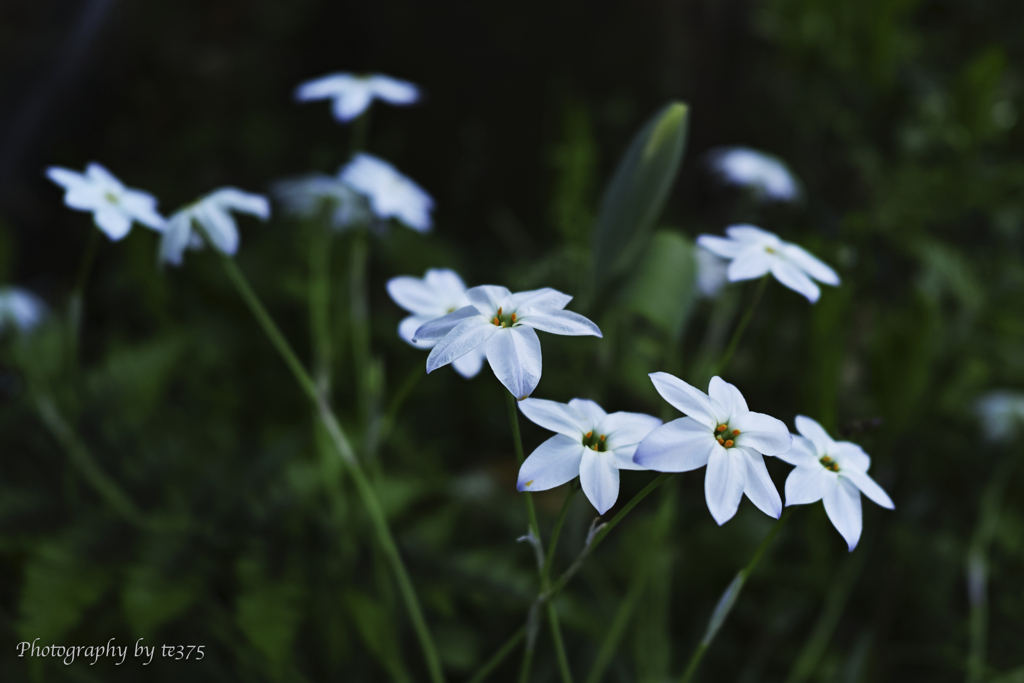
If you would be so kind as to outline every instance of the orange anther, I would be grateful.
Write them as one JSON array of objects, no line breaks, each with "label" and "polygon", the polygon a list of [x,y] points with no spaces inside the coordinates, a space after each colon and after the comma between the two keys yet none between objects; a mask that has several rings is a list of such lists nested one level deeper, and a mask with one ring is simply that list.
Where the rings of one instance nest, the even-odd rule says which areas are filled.
[{"label": "orange anther", "polygon": [[517,317],[515,312],[514,311],[511,315],[511,321],[514,322],[515,322]]},{"label": "orange anther", "polygon": [[502,309],[500,306],[499,309],[497,310],[497,314],[499,317],[502,313]]},{"label": "orange anther", "polygon": [[720,445],[724,445],[724,441],[723,439],[719,437],[717,440],[717,441]]},{"label": "orange anther", "polygon": [[592,436],[593,435],[593,431],[589,431],[585,434],[585,438],[589,440]]},{"label": "orange anther", "polygon": [[499,319],[500,318],[496,317],[492,320],[492,322],[495,326],[499,326]]},{"label": "orange anther", "polygon": [[723,445],[728,448],[732,447],[734,445],[734,441],[730,439],[725,441]]},{"label": "orange anther", "polygon": [[606,435],[603,435],[603,434],[599,436],[599,441],[604,442],[606,438]]},{"label": "orange anther", "polygon": [[742,432],[738,429],[733,429],[732,432],[731,432],[734,437],[740,434]]},{"label": "orange anther", "polygon": [[716,430],[717,432],[721,432],[727,429],[727,425],[723,424],[721,424],[717,426]]}]

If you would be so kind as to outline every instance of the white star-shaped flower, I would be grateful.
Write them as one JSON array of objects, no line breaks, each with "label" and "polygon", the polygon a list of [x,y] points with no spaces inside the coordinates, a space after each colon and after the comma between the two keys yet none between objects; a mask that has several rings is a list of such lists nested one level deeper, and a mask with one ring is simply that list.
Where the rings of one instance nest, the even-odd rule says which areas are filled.
[{"label": "white star-shaped flower", "polygon": [[800,196],[799,184],[785,164],[778,158],[756,150],[744,147],[734,147],[715,150],[710,153],[710,166],[725,182],[749,189],[759,198],[781,201],[792,201]]},{"label": "white star-shaped flower", "polygon": [[48,309],[44,302],[34,294],[24,289],[17,287],[5,287],[0,289],[0,333],[4,332],[10,327],[22,333],[30,332],[34,328],[43,320],[48,313]]},{"label": "white star-shaped flower", "polygon": [[750,411],[739,389],[717,377],[712,378],[707,395],[667,372],[649,374],[656,389],[664,399],[687,416],[668,423],[655,430],[642,441],[634,457],[636,463],[649,469],[665,472],[684,472],[706,466],[705,491],[708,508],[719,526],[734,517],[744,493],[761,511],[777,519],[781,514],[782,502],[766,468],[762,455],[779,455],[789,450],[792,438],[783,422],[767,415]]},{"label": "white star-shaped flower", "polygon": [[632,460],[640,441],[661,424],[661,420],[645,414],[622,412],[608,414],[594,401],[573,398],[568,404],[532,398],[520,402],[521,411],[535,424],[557,433],[538,447],[522,464],[517,485],[518,491],[542,491],[556,487],[579,476],[582,490],[601,516],[613,506],[619,496],[619,469],[638,470],[646,469]]},{"label": "white star-shaped flower", "polygon": [[[388,281],[387,290],[393,301],[411,314],[400,322],[398,332],[401,339],[418,348],[429,349],[436,345],[437,339],[414,341],[414,333],[426,323],[470,305],[464,283],[454,271],[446,269],[429,269],[423,279],[410,276],[395,277]],[[485,346],[481,345],[451,362],[453,366],[462,377],[471,378],[479,373],[486,357]]]},{"label": "white star-shaped flower", "polygon": [[413,335],[414,340],[438,340],[427,359],[427,373],[431,372],[484,345],[488,363],[499,380],[520,401],[532,394],[541,377],[542,361],[540,342],[535,330],[570,336],[590,335],[601,337],[601,332],[593,322],[578,314],[563,310],[572,297],[550,288],[514,293],[501,286],[485,285],[467,289],[466,295],[471,304],[421,326]]},{"label": "white star-shaped flower", "polygon": [[867,473],[870,466],[870,457],[857,445],[850,442],[834,442],[818,422],[804,416],[796,416],[796,426],[801,436],[794,436],[792,449],[778,457],[796,467],[789,475],[785,483],[786,505],[808,504],[823,500],[829,519],[847,542],[850,552],[856,547],[862,532],[862,513],[860,496],[861,492],[883,508],[894,509],[894,504],[886,493]]},{"label": "white star-shaped flower", "polygon": [[370,211],[366,199],[338,177],[320,173],[314,173],[303,177],[280,181],[273,186],[273,193],[283,206],[286,214],[306,219],[316,219],[327,213],[332,226],[340,230],[351,226],[369,223]]},{"label": "white star-shaped flower", "polygon": [[411,83],[380,74],[360,76],[349,73],[335,73],[305,82],[299,85],[295,93],[296,99],[301,102],[325,99],[333,99],[333,112],[336,119],[342,122],[349,122],[361,115],[370,105],[374,99],[379,99],[395,105],[408,105],[417,102],[420,97],[419,88]]},{"label": "white star-shaped flower", "polygon": [[112,240],[120,240],[128,234],[134,221],[158,231],[163,231],[165,220],[156,210],[157,201],[152,195],[139,190],[127,188],[101,165],[95,162],[89,164],[84,174],[60,167],[47,168],[47,177],[66,190],[64,201],[68,207],[78,210],[92,212],[96,226]]},{"label": "white star-shaped flower", "polygon": [[222,188],[211,193],[178,211],[169,219],[160,246],[159,260],[180,266],[186,248],[197,249],[203,246],[204,240],[194,229],[193,220],[200,225],[215,248],[227,255],[235,255],[239,242],[239,234],[232,211],[249,214],[265,220],[270,216],[269,202],[261,195],[244,192],[235,188]]},{"label": "white star-shaped flower", "polygon": [[366,196],[375,215],[383,219],[394,218],[418,232],[428,232],[432,226],[431,212],[434,207],[434,201],[424,190],[389,164],[378,158],[368,154],[361,153],[356,155],[350,163],[342,169],[339,175],[341,181]]},{"label": "white star-shaped flower", "polygon": [[813,303],[820,297],[820,289],[811,278],[832,286],[839,286],[840,280],[834,270],[799,246],[783,241],[776,235],[751,225],[735,225],[726,229],[728,239],[711,235],[700,235],[696,243],[716,255],[731,260],[727,273],[729,281],[733,282],[758,278],[770,272],[777,281],[804,296]]}]

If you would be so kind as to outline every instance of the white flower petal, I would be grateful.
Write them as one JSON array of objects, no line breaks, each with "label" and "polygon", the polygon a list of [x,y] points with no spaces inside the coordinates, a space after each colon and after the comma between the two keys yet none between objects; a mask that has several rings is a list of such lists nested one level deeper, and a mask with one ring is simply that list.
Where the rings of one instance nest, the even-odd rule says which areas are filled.
[{"label": "white flower petal", "polygon": [[585,448],[580,467],[580,482],[583,491],[600,515],[604,515],[616,502],[619,490],[619,470],[612,463],[610,458],[605,454],[599,453]]},{"label": "white flower petal", "polygon": [[85,176],[96,184],[112,191],[116,194],[120,194],[120,191],[124,190],[124,185],[103,166],[96,162],[90,162],[87,167]]},{"label": "white flower petal", "polygon": [[698,422],[712,429],[717,426],[717,420],[712,403],[707,395],[671,374],[659,372],[649,374],[651,380],[659,394],[674,407]]},{"label": "white flower petal", "polygon": [[415,347],[423,349],[430,349],[437,343],[437,339],[426,339],[414,341],[415,332],[428,322],[434,319],[428,316],[415,315],[404,318],[400,323],[398,329],[398,334],[400,338]]},{"label": "white flower petal", "polygon": [[173,215],[169,220],[166,227],[161,236],[159,251],[159,260],[179,267],[183,260],[184,251],[188,246],[193,235],[191,214],[187,209]]},{"label": "white flower petal", "polygon": [[862,532],[862,515],[860,493],[856,487],[848,480],[842,477],[837,477],[836,485],[827,487],[823,499],[826,511],[833,524],[847,542],[850,552],[856,547]]},{"label": "white flower petal", "polygon": [[339,121],[345,123],[349,122],[360,116],[369,106],[372,101],[372,95],[368,89],[353,89],[335,97],[332,106],[332,112],[335,118]]},{"label": "white flower petal", "polygon": [[771,272],[775,279],[785,286],[804,296],[812,303],[816,302],[820,296],[820,289],[803,271],[793,264],[783,259],[775,259],[771,265]]},{"label": "white flower petal", "polygon": [[598,425],[607,414],[600,405],[593,401],[588,399],[584,399],[574,398],[568,402],[568,405],[586,416],[590,421],[590,425]]},{"label": "white flower petal", "polygon": [[727,272],[728,280],[732,282],[759,278],[769,272],[778,258],[766,252],[763,247],[758,246],[748,247],[730,262]]},{"label": "white flower petal", "polygon": [[798,467],[812,464],[819,466],[818,462],[821,456],[818,453],[813,443],[805,437],[798,435],[792,435],[792,441],[791,448],[784,453],[778,454],[775,456],[787,463]]},{"label": "white flower petal", "polygon": [[617,468],[627,470],[647,470],[647,468],[635,462],[634,457],[639,444],[635,444],[606,451],[605,455],[612,455],[614,464]]},{"label": "white flower petal", "polygon": [[836,286],[840,285],[840,278],[832,268],[799,246],[791,243],[784,243],[779,250],[783,256],[811,277],[826,284]]},{"label": "white flower petal", "polygon": [[449,269],[428,269],[423,280],[434,294],[436,300],[441,302],[448,307],[454,306],[458,308],[464,305],[466,286],[458,274]]},{"label": "white flower petal", "polygon": [[238,230],[233,218],[219,206],[211,202],[200,201],[191,210],[194,217],[204,228],[208,239],[216,249],[230,256],[236,253],[239,242]]},{"label": "white flower petal", "polygon": [[298,102],[332,98],[343,92],[352,85],[354,78],[349,74],[331,74],[322,77],[303,82],[296,88],[295,97]]},{"label": "white flower petal", "polygon": [[375,75],[366,80],[369,88],[376,97],[392,104],[402,105],[414,103],[419,100],[420,95],[418,87],[409,82],[382,75]]},{"label": "white flower petal", "polygon": [[270,207],[269,202],[265,196],[246,192],[230,186],[216,191],[204,198],[204,202],[210,202],[226,210],[248,214],[266,221],[270,216]]},{"label": "white flower petal", "polygon": [[726,227],[726,233],[729,238],[745,243],[775,248],[783,243],[775,234],[750,224],[738,224]]},{"label": "white flower petal", "polygon": [[827,490],[837,485],[836,479],[837,475],[816,462],[805,465],[799,466],[792,470],[787,478],[785,485],[786,505],[810,504],[822,499]]},{"label": "white flower petal", "polygon": [[749,245],[739,241],[712,235],[703,234],[697,238],[696,243],[702,248],[715,255],[727,259],[733,259],[745,250]]},{"label": "white flower petal", "polygon": [[[534,330],[527,327],[503,328],[488,339],[486,349],[488,362],[499,381],[518,399],[522,400],[532,394],[540,380],[542,367],[542,360],[540,342]],[[494,329],[499,329],[494,326],[486,323]]]},{"label": "white flower petal", "polygon": [[116,241],[122,239],[129,233],[131,226],[131,219],[121,211],[111,206],[98,208],[94,213],[94,221],[98,228],[106,234],[111,240]]},{"label": "white flower petal", "polygon": [[673,421],[656,428],[642,440],[634,456],[634,462],[648,469],[664,472],[682,472],[695,470],[706,465],[717,444],[709,428],[690,417],[685,417]]},{"label": "white flower petal", "polygon": [[423,279],[410,276],[398,276],[390,279],[386,285],[387,292],[394,302],[407,311],[414,314],[435,317],[443,316],[447,313],[438,303],[438,298],[434,289]]},{"label": "white flower petal", "polygon": [[835,442],[831,445],[828,454],[836,460],[841,468],[851,468],[856,469],[862,472],[866,472],[870,468],[871,460],[859,445],[849,442]]},{"label": "white flower petal", "polygon": [[529,398],[519,402],[519,406],[524,415],[537,425],[549,430],[565,435],[578,441],[582,444],[582,436],[587,432],[593,430],[593,424],[586,415],[570,405],[549,400]]},{"label": "white flower petal", "polygon": [[120,199],[120,205],[129,216],[140,223],[157,231],[162,231],[165,227],[166,220],[156,211],[156,199],[151,195],[140,191],[126,190]]},{"label": "white flower petal", "polygon": [[9,326],[21,333],[28,333],[40,323],[49,313],[48,307],[39,297],[27,290],[17,287],[5,287],[0,289],[0,332],[5,331]]},{"label": "white flower petal", "polygon": [[467,379],[475,377],[480,371],[486,358],[486,353],[485,346],[480,346],[461,357],[454,360],[452,363],[453,368],[462,376]]},{"label": "white flower petal", "polygon": [[851,469],[844,470],[840,465],[839,477],[848,479],[865,495],[877,504],[888,509],[894,509],[894,504],[886,492],[866,473]]},{"label": "white flower petal", "polygon": [[[510,296],[509,290],[505,287],[490,285],[482,285],[466,290],[465,294],[467,298],[480,314],[487,318],[495,316],[498,309],[506,298]],[[504,314],[510,311],[503,311]]]},{"label": "white flower petal", "polygon": [[443,338],[466,319],[479,316],[478,311],[472,306],[466,306],[446,315],[432,320],[415,331],[413,337],[415,341]]},{"label": "white flower petal", "polygon": [[544,442],[527,457],[520,469],[517,486],[519,491],[539,491],[551,489],[567,482],[579,475],[581,462],[585,449],[581,443],[560,434],[552,437]]},{"label": "white flower petal", "polygon": [[529,314],[533,310],[548,312],[549,309],[561,310],[571,301],[573,297],[551,288],[543,288],[535,290],[530,290],[508,295],[499,305],[506,306],[508,312],[523,310],[523,315]]},{"label": "white flower petal", "polygon": [[740,391],[733,385],[724,381],[720,377],[716,376],[710,380],[708,395],[712,398],[718,401],[725,410],[727,414],[723,417],[726,422],[733,416],[749,412],[746,402]]},{"label": "white flower petal", "polygon": [[733,417],[728,424],[731,428],[740,429],[741,433],[734,439],[737,446],[751,448],[765,455],[778,455],[786,452],[791,448],[792,437],[784,423],[777,419],[764,414],[753,412],[748,412]]},{"label": "white flower petal", "polygon": [[542,313],[529,313],[520,318],[516,323],[551,333],[568,336],[578,336],[591,335],[601,338],[602,334],[597,325],[583,316],[570,311],[548,309]]},{"label": "white flower petal", "polygon": [[697,285],[703,297],[714,298],[728,281],[727,276],[728,265],[729,261],[716,255],[705,249],[699,249],[696,254],[697,268]]},{"label": "white flower petal", "polygon": [[810,440],[814,445],[819,456],[828,455],[833,454],[836,450],[834,442],[823,427],[816,421],[808,417],[799,414],[795,419],[795,425],[799,433]]},{"label": "white flower petal", "polygon": [[47,177],[54,182],[67,190],[71,190],[76,188],[91,187],[90,181],[81,174],[66,168],[58,167],[49,167],[46,172]]},{"label": "white flower petal", "polygon": [[655,429],[662,425],[662,421],[655,417],[644,414],[629,412],[618,412],[607,415],[596,426],[597,433],[606,435],[606,447],[610,450],[617,450],[623,447],[638,444]]},{"label": "white flower petal", "polygon": [[[427,360],[427,370],[428,374],[462,356],[485,343],[497,333],[500,329],[478,316],[473,316],[466,318],[456,326],[433,347]],[[417,332],[417,340],[420,332]]]},{"label": "white flower petal", "polygon": [[746,468],[746,481],[744,489],[745,494],[757,508],[766,514],[778,519],[782,511],[782,502],[778,492],[768,472],[761,454],[750,449],[739,447],[730,450],[738,450],[742,453]]},{"label": "white flower petal", "polygon": [[716,522],[721,525],[733,517],[738,509],[746,484],[747,470],[743,455],[739,452],[729,452],[734,449],[717,449],[710,455],[705,476],[705,491],[708,508]]}]

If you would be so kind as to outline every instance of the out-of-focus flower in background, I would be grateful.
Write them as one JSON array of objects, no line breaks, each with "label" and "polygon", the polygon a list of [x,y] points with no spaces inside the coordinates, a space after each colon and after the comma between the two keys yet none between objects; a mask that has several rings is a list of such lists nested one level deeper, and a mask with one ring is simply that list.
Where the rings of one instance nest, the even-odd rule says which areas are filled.
[{"label": "out-of-focus flower in background", "polygon": [[668,373],[656,372],[649,375],[656,389],[664,399],[687,416],[668,423],[655,430],[641,442],[634,458],[637,463],[649,469],[665,472],[683,472],[695,470],[706,465],[705,490],[708,508],[716,522],[721,526],[734,516],[744,494],[764,513],[778,519],[782,509],[782,502],[765,466],[762,455],[779,455],[789,450],[792,438],[783,422],[767,415],[750,411],[740,391],[717,376],[711,379],[708,395]]},{"label": "out-of-focus flower in background", "polygon": [[549,287],[512,294],[506,287],[485,285],[466,290],[466,296],[472,304],[421,326],[413,335],[414,340],[438,340],[427,359],[427,373],[431,372],[484,345],[488,362],[500,382],[518,399],[523,400],[533,393],[541,377],[542,361],[540,342],[535,330],[570,336],[590,335],[601,337],[601,330],[591,321],[578,313],[562,310],[573,298]]},{"label": "out-of-focus flower in background", "polygon": [[870,457],[857,445],[851,442],[835,442],[818,422],[804,416],[796,416],[796,426],[800,435],[794,435],[792,449],[778,457],[796,467],[789,475],[785,485],[786,505],[808,504],[823,500],[829,519],[847,542],[850,552],[856,547],[862,532],[862,512],[860,494],[862,493],[879,505],[888,509],[894,509],[894,504],[887,494],[867,473],[870,466]]},{"label": "out-of-focus flower in background", "polygon": [[728,281],[727,277],[729,261],[718,256],[705,249],[696,249],[697,271],[697,287],[702,296],[713,299],[718,294]]},{"label": "out-of-focus flower in background", "polygon": [[984,428],[983,432],[986,439],[993,442],[1007,442],[1024,427],[1024,393],[1005,390],[997,390],[984,395],[976,401],[975,410]]},{"label": "out-of-focus flower in background", "polygon": [[39,297],[27,290],[17,287],[1,287],[0,292],[0,333],[4,333],[11,329],[21,333],[28,333],[39,324],[48,314],[48,307]]},{"label": "out-of-focus flower in background", "polygon": [[332,227],[339,230],[354,226],[368,224],[371,214],[366,198],[344,182],[339,177],[321,173],[313,173],[302,177],[283,180],[274,184],[271,191],[283,207],[286,215],[307,219],[315,219],[326,215]]},{"label": "out-of-focus flower in background", "polygon": [[215,248],[227,255],[235,255],[239,242],[239,234],[232,211],[249,214],[266,221],[270,215],[269,203],[264,196],[245,192],[234,188],[222,188],[211,193],[178,211],[169,219],[160,245],[159,260],[174,265],[181,265],[185,248],[197,249],[203,246],[205,240],[193,229],[193,220],[200,225]]},{"label": "out-of-focus flower in background", "polygon": [[742,187],[748,190],[758,199],[785,202],[796,201],[801,195],[800,184],[786,165],[778,158],[760,151],[745,147],[728,147],[711,150],[707,155],[708,163],[713,172],[725,183]]},{"label": "out-of-focus flower in background", "polygon": [[782,241],[777,235],[752,225],[734,225],[726,229],[727,238],[710,235],[700,235],[697,241],[698,245],[720,257],[731,260],[727,273],[728,280],[732,282],[759,278],[769,273],[780,283],[804,296],[813,303],[817,301],[821,291],[812,279],[837,287],[841,281],[833,269],[797,245]]},{"label": "out-of-focus flower in background", "polygon": [[[423,278],[403,276],[390,279],[387,284],[387,291],[395,303],[412,314],[401,321],[398,328],[398,336],[411,345],[423,349],[429,349],[436,345],[437,339],[413,340],[414,333],[424,324],[470,305],[462,279],[454,271],[447,269],[429,269]],[[478,374],[486,357],[485,345],[481,345],[451,362],[453,366],[462,377],[471,378]]]},{"label": "out-of-focus flower in background", "polygon": [[661,420],[645,414],[624,412],[608,414],[594,401],[573,398],[568,404],[533,398],[519,402],[520,410],[535,424],[557,433],[534,450],[521,466],[517,487],[519,491],[542,491],[556,487],[578,476],[583,491],[601,516],[616,503],[619,491],[619,469],[639,470],[646,469],[633,461],[633,456],[640,441],[661,424]]},{"label": "out-of-focus flower in background", "polygon": [[396,105],[408,105],[417,102],[420,97],[419,87],[411,83],[380,74],[360,76],[349,73],[335,73],[304,82],[297,87],[295,94],[296,100],[303,102],[316,100],[329,99],[333,101],[332,111],[336,119],[341,122],[349,122],[361,115],[370,105],[375,98]]},{"label": "out-of-focus flower in background", "polygon": [[366,196],[375,215],[382,219],[393,218],[419,232],[428,232],[432,227],[431,213],[434,207],[434,200],[421,187],[398,171],[390,164],[372,155],[359,153],[341,170],[339,177],[341,181]]},{"label": "out-of-focus flower in background", "polygon": [[158,231],[164,230],[165,219],[156,211],[157,200],[148,193],[126,187],[100,164],[93,162],[88,165],[84,174],[60,167],[47,168],[47,177],[66,190],[64,201],[68,207],[78,210],[92,212],[96,226],[112,240],[120,240],[128,234],[134,221]]}]

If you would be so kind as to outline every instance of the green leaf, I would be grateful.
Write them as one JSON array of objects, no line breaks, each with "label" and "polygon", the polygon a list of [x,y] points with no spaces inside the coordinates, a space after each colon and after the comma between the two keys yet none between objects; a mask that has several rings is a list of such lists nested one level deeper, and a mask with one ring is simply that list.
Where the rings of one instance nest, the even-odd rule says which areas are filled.
[{"label": "green leaf", "polygon": [[398,631],[389,611],[364,592],[349,591],[345,596],[345,603],[361,637],[370,652],[389,673],[395,682],[404,683],[411,680],[402,662],[400,648],[397,639]]},{"label": "green leaf", "polygon": [[26,564],[20,603],[21,618],[18,628],[19,635],[28,640],[39,638],[44,643],[57,641],[78,624],[86,611],[99,601],[109,585],[109,577],[107,573],[75,556],[68,548],[52,543],[47,543],[39,546]]},{"label": "green leaf", "polygon": [[604,193],[593,235],[595,291],[600,292],[613,278],[631,265],[646,247],[651,231],[662,212],[676,177],[685,148],[688,120],[688,105],[672,101],[650,119],[634,139]]},{"label": "green leaf", "polygon": [[237,599],[236,622],[254,646],[264,654],[271,665],[280,671],[291,658],[291,649],[298,625],[302,617],[302,591],[299,585],[283,577],[278,580],[271,580],[265,577],[262,569],[257,562],[250,560],[239,561],[238,572],[243,588]]},{"label": "green leaf", "polygon": [[671,340],[677,340],[696,299],[696,265],[695,246],[689,239],[679,233],[668,231],[658,231],[651,240],[638,266],[629,291],[627,305],[629,309],[645,317],[670,336]]}]

